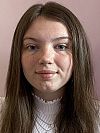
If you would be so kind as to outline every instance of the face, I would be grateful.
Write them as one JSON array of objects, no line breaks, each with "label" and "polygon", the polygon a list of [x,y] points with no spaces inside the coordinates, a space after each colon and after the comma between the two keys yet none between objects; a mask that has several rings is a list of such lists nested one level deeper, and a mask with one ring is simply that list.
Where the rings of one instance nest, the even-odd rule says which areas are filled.
[{"label": "face", "polygon": [[35,93],[40,94],[46,95],[52,93],[52,97],[54,93],[54,95],[57,96],[62,94],[64,86],[68,81],[71,75],[72,71],[72,62],[71,43],[70,38],[68,32],[66,28],[62,23],[46,19],[47,18],[42,17],[38,17],[31,25],[25,34],[23,40],[23,44],[22,57],[21,61],[24,74],[28,82],[33,86],[34,90]]}]

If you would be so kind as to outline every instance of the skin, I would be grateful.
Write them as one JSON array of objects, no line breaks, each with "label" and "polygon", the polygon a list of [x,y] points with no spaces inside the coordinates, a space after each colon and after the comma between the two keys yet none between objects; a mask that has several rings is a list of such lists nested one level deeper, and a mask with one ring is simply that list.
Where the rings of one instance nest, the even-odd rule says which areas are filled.
[{"label": "skin", "polygon": [[64,90],[65,87],[64,86],[68,81],[71,75],[72,71],[73,62],[72,60],[71,43],[68,31],[65,26],[61,23],[56,21],[50,20],[41,16],[40,16],[35,20],[34,20],[29,28],[25,34],[23,40],[23,44],[22,57],[21,59],[23,71],[25,76],[29,83],[33,86],[34,92],[37,95],[47,101],[55,99],[62,97]]}]

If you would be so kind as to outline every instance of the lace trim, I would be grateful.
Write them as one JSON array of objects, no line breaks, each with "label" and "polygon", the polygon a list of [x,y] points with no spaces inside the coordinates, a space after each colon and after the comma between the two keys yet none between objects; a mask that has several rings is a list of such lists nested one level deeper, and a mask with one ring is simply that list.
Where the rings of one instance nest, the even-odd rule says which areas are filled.
[{"label": "lace trim", "polygon": [[42,102],[46,104],[50,104],[55,103],[60,101],[62,97],[60,98],[55,99],[51,101],[47,101],[40,97],[34,94],[32,95]]}]

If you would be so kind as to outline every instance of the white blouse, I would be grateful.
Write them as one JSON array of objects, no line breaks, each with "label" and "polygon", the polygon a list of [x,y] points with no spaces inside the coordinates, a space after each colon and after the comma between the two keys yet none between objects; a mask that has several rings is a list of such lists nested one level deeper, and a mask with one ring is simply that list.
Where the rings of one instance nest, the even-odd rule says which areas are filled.
[{"label": "white blouse", "polygon": [[[53,124],[56,117],[56,114],[58,114],[61,105],[60,104],[60,99],[55,100],[51,101],[47,101],[47,102],[42,99],[42,98],[35,96],[34,95],[35,101],[35,125],[33,129],[33,132],[31,133],[55,133],[55,128],[54,124]],[[98,115],[99,119],[98,117],[97,123],[95,129],[95,133],[100,133],[100,115]],[[99,106],[99,110],[97,110],[98,114],[100,114],[100,108]],[[97,105],[99,102],[100,101],[96,101]],[[100,104],[98,105],[100,106]]]},{"label": "white blouse", "polygon": [[56,127],[55,129],[54,121],[56,117],[56,113],[57,115],[59,111],[61,106],[60,104],[60,100],[62,99],[58,99],[51,101],[47,101],[47,102],[42,99],[39,97],[38,98],[35,94],[34,98],[35,100],[35,115],[34,113],[35,121],[34,119],[35,123],[35,124],[33,128],[33,132],[31,133],[55,133]]},{"label": "white blouse", "polygon": [[[40,98],[36,96],[34,96],[35,102],[35,119],[34,117],[35,124],[33,128],[33,129],[32,133],[55,133],[56,127],[55,129],[54,122],[54,121],[56,117],[56,113],[57,115],[60,109],[60,99],[52,100],[54,101],[49,101],[47,102]],[[96,125],[95,129],[95,133],[100,133],[100,107],[99,107],[99,110],[97,111],[99,115],[98,116],[97,124]],[[4,97],[0,97],[0,111],[4,100]],[[100,106],[100,102],[98,100],[97,103],[99,103],[99,106]]]}]

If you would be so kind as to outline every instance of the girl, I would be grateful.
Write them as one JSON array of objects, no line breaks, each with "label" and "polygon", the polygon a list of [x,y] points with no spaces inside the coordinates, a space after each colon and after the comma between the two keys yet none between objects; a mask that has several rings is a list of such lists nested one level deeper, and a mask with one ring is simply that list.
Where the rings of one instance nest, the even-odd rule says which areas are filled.
[{"label": "girl", "polygon": [[92,64],[91,66],[90,53],[89,46],[87,40],[86,35],[82,26],[79,21],[73,13],[69,10],[63,6],[57,3],[53,2],[49,2],[43,5],[39,4],[34,5],[27,10],[20,20],[15,31],[13,39],[10,60],[7,78],[6,87],[6,95],[2,109],[1,118],[1,133],[99,133],[98,124],[98,106],[93,99],[94,95],[93,77]]}]

